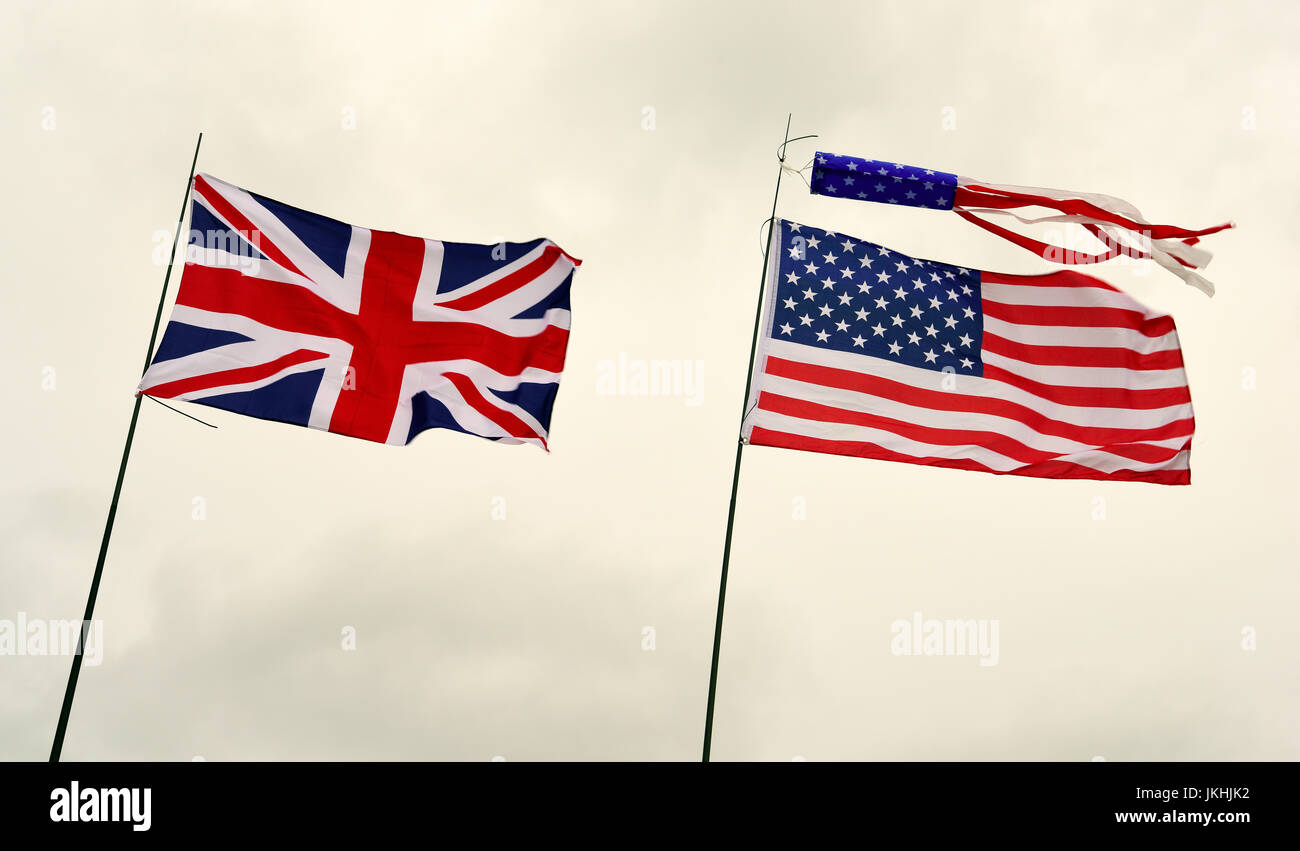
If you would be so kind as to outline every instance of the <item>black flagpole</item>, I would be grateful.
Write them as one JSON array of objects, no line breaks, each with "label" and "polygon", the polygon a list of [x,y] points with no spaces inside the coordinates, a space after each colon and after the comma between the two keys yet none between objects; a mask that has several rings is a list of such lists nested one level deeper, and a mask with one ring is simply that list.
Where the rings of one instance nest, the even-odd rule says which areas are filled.
[{"label": "black flagpole", "polygon": [[[137,393],[122,456],[81,627],[76,652],[73,659],[50,756],[50,762],[59,762],[82,661],[83,653],[88,636],[127,465],[143,396]],[[171,253],[153,325],[143,371],[147,371],[151,361],[174,262],[174,258],[189,197],[202,138],[201,132],[197,142],[177,224]]]},{"label": "black flagpole", "polygon": [[[743,435],[738,435],[725,539],[716,617],[703,746],[702,762],[710,762],[710,757],[718,670],[728,572],[739,478],[744,445]],[[771,214],[768,221],[769,229],[768,239],[765,244],[763,266],[753,331],[745,391],[742,403],[742,428],[751,389],[753,368],[763,308],[767,268],[772,237],[770,228],[774,227],[777,202],[779,195],[782,173],[785,169],[786,148],[789,142],[812,137],[807,135],[791,141],[789,134],[792,115],[788,115],[786,129],[778,157],[780,163]]]}]

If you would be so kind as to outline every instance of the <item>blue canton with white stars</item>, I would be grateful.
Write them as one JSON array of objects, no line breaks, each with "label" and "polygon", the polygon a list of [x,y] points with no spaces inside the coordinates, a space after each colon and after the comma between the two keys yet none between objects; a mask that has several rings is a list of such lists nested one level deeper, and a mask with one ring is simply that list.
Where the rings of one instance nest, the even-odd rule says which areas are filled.
[{"label": "blue canton with white stars", "polygon": [[810,190],[814,194],[868,201],[945,210],[952,210],[958,179],[957,175],[901,164],[822,152],[815,155]]},{"label": "blue canton with white stars", "polygon": [[868,355],[920,368],[970,375],[983,375],[981,352],[983,321],[978,270],[913,258],[871,243],[798,223],[778,220],[780,257],[771,337],[825,349]]}]

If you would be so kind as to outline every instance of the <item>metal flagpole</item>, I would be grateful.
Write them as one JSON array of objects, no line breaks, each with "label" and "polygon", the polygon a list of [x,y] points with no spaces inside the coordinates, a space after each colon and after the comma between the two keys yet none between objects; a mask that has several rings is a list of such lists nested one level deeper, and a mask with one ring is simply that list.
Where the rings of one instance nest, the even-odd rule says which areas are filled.
[{"label": "metal flagpole", "polygon": [[[142,396],[137,393],[126,439],[82,623],[50,755],[50,762],[59,762],[82,660],[102,575],[141,404]],[[148,369],[153,353],[174,262],[174,258],[193,181],[195,168],[203,134],[199,133],[177,225],[171,254],[158,304],[142,374]]]},{"label": "metal flagpole", "polygon": [[[743,436],[738,435],[725,539],[716,617],[703,746],[702,762],[710,762],[710,756],[725,599],[739,478],[744,445]],[[760,327],[771,239],[771,230],[764,247],[763,266],[753,331],[745,391],[742,403],[742,426],[751,389],[753,367]],[[785,169],[786,146],[791,142],[814,137],[805,135],[791,140],[788,135],[793,114],[788,114],[787,125],[778,157],[780,163],[771,214],[768,221],[769,228],[773,227],[782,174]]]}]

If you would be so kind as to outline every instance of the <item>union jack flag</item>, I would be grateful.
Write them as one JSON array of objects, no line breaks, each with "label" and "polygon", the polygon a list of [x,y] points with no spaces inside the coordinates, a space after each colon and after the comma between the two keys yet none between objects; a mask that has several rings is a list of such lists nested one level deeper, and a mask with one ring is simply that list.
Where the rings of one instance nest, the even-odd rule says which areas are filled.
[{"label": "union jack flag", "polygon": [[401,446],[428,428],[447,428],[507,443],[530,443],[546,448],[549,424],[568,343],[572,271],[581,263],[549,240],[483,245],[437,241],[354,226],[284,204],[200,173],[194,180],[185,270],[166,332],[138,389],[145,395],[189,401],[258,417]]}]

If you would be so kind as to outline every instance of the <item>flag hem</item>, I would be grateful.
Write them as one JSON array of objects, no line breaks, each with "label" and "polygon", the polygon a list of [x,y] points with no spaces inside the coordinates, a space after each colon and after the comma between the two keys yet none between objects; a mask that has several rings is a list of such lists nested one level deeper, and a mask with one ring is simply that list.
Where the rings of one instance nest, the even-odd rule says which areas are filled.
[{"label": "flag hem", "polygon": [[781,240],[780,236],[784,220],[774,216],[771,227],[767,255],[767,266],[764,271],[763,286],[763,315],[759,328],[759,337],[749,377],[750,392],[745,402],[745,411],[741,427],[741,440],[748,444],[753,427],[753,416],[758,404],[759,388],[759,378],[763,373],[768,356],[775,313],[775,305],[777,290],[777,271],[780,265]]}]

